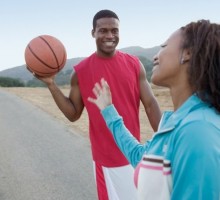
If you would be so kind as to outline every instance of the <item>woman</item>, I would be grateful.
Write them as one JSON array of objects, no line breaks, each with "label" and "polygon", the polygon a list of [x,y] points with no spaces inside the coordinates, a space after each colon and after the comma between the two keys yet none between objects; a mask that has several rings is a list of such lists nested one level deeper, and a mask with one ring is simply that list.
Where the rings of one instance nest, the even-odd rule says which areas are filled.
[{"label": "woman", "polygon": [[88,97],[88,100],[98,106],[118,146],[135,169],[135,180],[138,190],[138,199],[163,200],[171,199],[176,200],[220,200],[220,88],[220,25],[212,23],[208,20],[201,20],[199,21],[190,23],[174,32],[162,46],[162,48],[154,58],[154,64],[152,78],[152,83],[169,88],[173,103],[174,111],[166,111],[162,116],[158,130],[154,135],[152,139],[144,144],[140,144],[129,132],[123,124],[123,120],[117,112],[112,103],[110,90],[106,81],[102,79],[101,85],[97,82],[93,90],[95,98]]}]

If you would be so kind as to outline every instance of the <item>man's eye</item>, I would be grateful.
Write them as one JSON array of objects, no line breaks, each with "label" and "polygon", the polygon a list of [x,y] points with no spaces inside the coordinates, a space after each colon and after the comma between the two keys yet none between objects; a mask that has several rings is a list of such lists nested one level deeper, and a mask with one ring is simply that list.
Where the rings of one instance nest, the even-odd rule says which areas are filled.
[{"label": "man's eye", "polygon": [[116,29],[112,31],[114,35],[115,34],[118,34],[118,30]]}]

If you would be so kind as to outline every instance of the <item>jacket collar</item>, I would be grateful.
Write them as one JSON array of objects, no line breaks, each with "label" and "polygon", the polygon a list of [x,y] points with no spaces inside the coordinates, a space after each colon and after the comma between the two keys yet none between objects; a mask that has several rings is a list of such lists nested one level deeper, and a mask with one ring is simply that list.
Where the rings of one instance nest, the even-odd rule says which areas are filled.
[{"label": "jacket collar", "polygon": [[162,116],[159,126],[158,131],[156,134],[163,133],[171,130],[175,128],[191,111],[196,109],[199,107],[204,106],[205,103],[195,94],[194,94],[188,98],[175,112],[171,111],[165,111]]}]

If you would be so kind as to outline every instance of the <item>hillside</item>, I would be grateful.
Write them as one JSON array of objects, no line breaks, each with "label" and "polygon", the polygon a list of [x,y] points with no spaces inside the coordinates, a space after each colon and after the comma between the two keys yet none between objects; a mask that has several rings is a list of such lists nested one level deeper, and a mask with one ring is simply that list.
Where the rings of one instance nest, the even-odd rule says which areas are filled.
[{"label": "hillside", "polygon": [[[26,69],[26,64],[19,66],[8,69],[1,71],[0,72],[0,77],[4,77],[17,78],[23,80],[25,82],[26,82],[33,79],[33,77],[31,73]],[[67,61],[62,71],[64,72],[72,69],[72,66],[76,64],[82,60],[84,58],[73,58],[71,59],[67,59]]]},{"label": "hillside", "polygon": [[[159,49],[159,47],[148,48],[144,48],[136,46],[132,47],[129,47],[120,49],[118,49],[126,53],[128,53],[140,57],[143,64],[146,63],[151,63],[152,61],[153,56],[156,54]],[[7,77],[19,79],[25,82],[25,83],[32,80],[33,78],[32,74],[26,69],[26,64],[8,69],[1,71],[0,72],[0,77]],[[79,58],[75,58],[67,59],[67,61],[63,69],[60,73],[69,75],[72,71],[72,67],[78,63],[83,59],[85,58],[81,57],[77,57]]]},{"label": "hillside", "polygon": [[130,54],[135,55],[139,57],[142,56],[140,57],[144,57],[152,61],[153,57],[158,51],[161,48],[158,46],[150,48],[144,48],[137,46],[132,46],[134,47],[130,47],[119,49],[122,51]]}]

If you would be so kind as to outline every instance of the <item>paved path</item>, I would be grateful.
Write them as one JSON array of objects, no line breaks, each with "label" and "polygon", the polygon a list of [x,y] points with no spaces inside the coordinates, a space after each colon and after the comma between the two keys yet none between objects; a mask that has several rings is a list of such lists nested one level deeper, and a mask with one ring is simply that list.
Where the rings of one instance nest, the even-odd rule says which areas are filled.
[{"label": "paved path", "polygon": [[6,92],[0,89],[0,200],[97,200],[94,182],[90,146],[87,139],[77,134],[72,133],[66,126],[60,123],[36,107],[14,95]]}]

